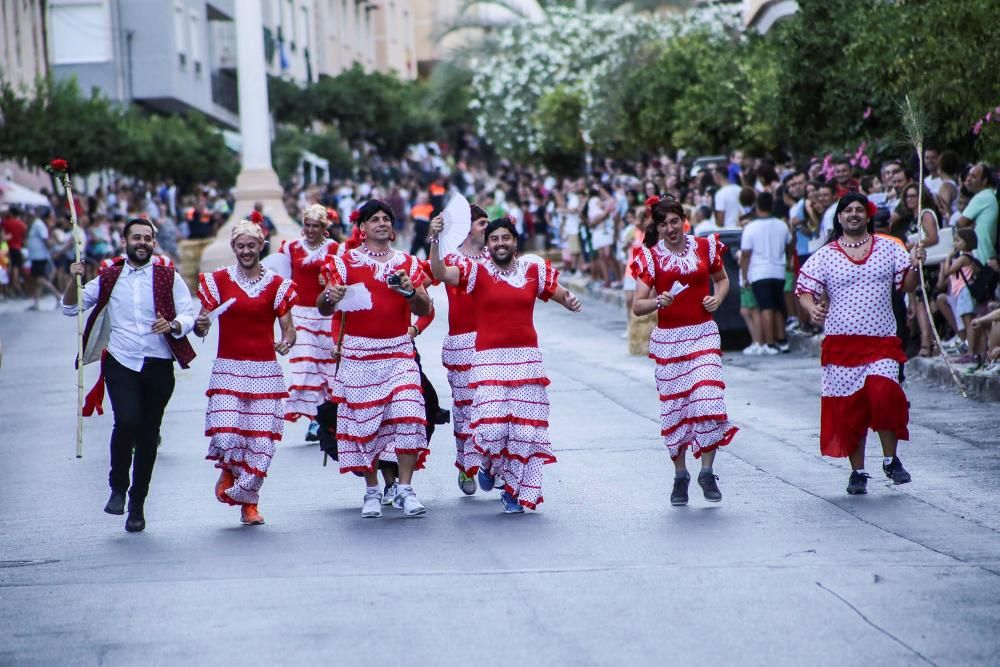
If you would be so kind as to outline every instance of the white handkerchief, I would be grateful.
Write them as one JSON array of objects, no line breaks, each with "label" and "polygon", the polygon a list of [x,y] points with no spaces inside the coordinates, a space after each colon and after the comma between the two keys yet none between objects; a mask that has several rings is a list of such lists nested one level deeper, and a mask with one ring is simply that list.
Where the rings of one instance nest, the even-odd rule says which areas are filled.
[{"label": "white handkerchief", "polygon": [[668,292],[671,296],[675,297],[688,288],[688,285],[678,282],[674,282]]},{"label": "white handkerchief", "polygon": [[229,298],[207,314],[211,322],[217,321],[219,317],[227,311],[235,302],[236,298]]},{"label": "white handkerchief", "polygon": [[371,293],[363,283],[348,284],[344,298],[336,304],[336,311],[349,312],[372,310],[372,304]]}]

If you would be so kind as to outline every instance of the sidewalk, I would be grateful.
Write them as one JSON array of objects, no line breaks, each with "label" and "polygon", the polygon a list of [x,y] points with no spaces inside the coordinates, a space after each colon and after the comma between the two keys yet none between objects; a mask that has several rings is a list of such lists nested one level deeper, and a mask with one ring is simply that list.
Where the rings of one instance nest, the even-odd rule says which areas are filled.
[{"label": "sidewalk", "polygon": [[[969,398],[981,401],[1000,401],[1000,377],[988,377],[972,374],[975,364],[953,364],[955,371],[962,383]],[[905,369],[908,378],[921,378],[931,383],[955,390],[954,382],[942,357],[925,358],[915,357],[907,362]],[[614,305],[622,310],[625,306],[624,296],[622,290],[590,285],[586,276],[581,277],[563,276],[562,284],[576,294]],[[792,350],[819,357],[822,340],[822,336],[806,336],[793,334],[788,337]]]}]

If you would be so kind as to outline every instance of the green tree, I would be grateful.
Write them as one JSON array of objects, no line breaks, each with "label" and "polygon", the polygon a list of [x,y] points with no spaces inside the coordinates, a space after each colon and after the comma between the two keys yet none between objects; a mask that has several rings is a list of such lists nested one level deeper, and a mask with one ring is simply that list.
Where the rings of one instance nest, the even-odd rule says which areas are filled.
[{"label": "green tree", "polygon": [[539,134],[542,138],[539,157],[546,166],[557,174],[566,175],[578,173],[582,164],[586,148],[580,125],[583,103],[579,95],[572,92],[565,86],[560,86],[541,97],[534,119]]}]

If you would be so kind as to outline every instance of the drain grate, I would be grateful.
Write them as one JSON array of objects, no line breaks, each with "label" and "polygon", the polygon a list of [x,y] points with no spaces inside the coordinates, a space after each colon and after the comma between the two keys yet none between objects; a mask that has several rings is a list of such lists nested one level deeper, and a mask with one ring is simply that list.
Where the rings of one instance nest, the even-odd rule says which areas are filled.
[{"label": "drain grate", "polygon": [[58,562],[56,559],[27,559],[25,560],[0,560],[0,569],[7,568],[27,567],[28,566],[48,564]]}]

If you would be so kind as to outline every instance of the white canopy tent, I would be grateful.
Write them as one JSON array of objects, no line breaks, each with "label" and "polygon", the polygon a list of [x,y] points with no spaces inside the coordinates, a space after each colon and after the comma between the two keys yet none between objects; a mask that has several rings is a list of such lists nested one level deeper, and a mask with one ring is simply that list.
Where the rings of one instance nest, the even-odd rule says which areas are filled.
[{"label": "white canopy tent", "polygon": [[10,206],[49,206],[50,202],[46,197],[28,188],[9,180],[0,180],[0,206],[6,208]]}]

